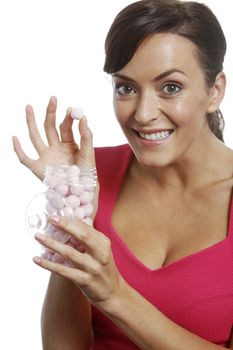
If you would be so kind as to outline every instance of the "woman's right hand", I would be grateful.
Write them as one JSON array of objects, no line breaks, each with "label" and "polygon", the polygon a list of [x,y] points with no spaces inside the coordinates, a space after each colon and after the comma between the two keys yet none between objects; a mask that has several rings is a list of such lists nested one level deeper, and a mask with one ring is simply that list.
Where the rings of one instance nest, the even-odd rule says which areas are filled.
[{"label": "woman's right hand", "polygon": [[28,127],[30,139],[39,156],[37,160],[32,159],[26,155],[21,146],[20,142],[16,136],[13,137],[13,146],[20,162],[31,170],[39,179],[43,180],[46,165],[70,165],[75,164],[82,168],[86,168],[95,167],[95,158],[92,140],[92,135],[91,131],[88,127],[86,117],[83,117],[79,122],[80,146],[75,142],[72,129],[73,120],[68,112],[60,126],[60,136],[56,128],[56,118],[57,102],[56,98],[52,96],[49,101],[46,112],[44,127],[47,139],[48,146],[43,140],[37,127],[33,109],[29,104],[26,108],[26,119]]}]

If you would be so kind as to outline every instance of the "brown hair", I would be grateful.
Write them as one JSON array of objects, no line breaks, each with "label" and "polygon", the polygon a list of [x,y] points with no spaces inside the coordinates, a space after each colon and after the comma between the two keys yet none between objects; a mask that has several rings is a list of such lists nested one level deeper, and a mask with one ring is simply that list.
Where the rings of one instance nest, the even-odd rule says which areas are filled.
[{"label": "brown hair", "polygon": [[[152,34],[165,32],[180,35],[188,39],[193,42],[197,49],[197,57],[204,73],[207,86],[211,87],[214,83],[217,74],[223,70],[223,63],[226,50],[226,40],[221,27],[216,17],[210,9],[204,4],[192,1],[168,0],[142,0],[131,4],[124,8],[116,17],[111,26],[106,38],[105,47],[106,59],[105,57],[104,71],[111,74],[123,68],[131,59],[139,46],[145,38]],[[215,112],[206,114],[207,122],[212,132],[223,142],[223,138],[224,120],[221,111],[219,110]]]}]

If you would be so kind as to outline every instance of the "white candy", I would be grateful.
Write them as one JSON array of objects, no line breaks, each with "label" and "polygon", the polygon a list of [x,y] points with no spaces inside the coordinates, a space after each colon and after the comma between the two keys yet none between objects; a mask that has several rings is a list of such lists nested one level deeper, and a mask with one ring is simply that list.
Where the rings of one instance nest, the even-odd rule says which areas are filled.
[{"label": "white candy", "polygon": [[52,238],[60,242],[65,242],[69,236],[69,234],[64,231],[60,229],[57,230],[52,234]]},{"label": "white candy", "polygon": [[70,188],[71,195],[72,194],[77,196],[84,191],[84,185],[82,184],[74,184],[76,185],[71,185]]},{"label": "white candy", "polygon": [[90,217],[92,215],[93,211],[93,205],[90,203],[83,205],[79,208],[83,208],[85,212],[85,217]]},{"label": "white candy", "polygon": [[57,209],[56,209],[48,203],[46,205],[46,209],[47,213],[51,216],[58,215]]},{"label": "white candy", "polygon": [[77,207],[74,211],[74,216],[82,220],[86,215],[85,215],[86,213],[84,209],[85,208],[79,207]]},{"label": "white candy", "polygon": [[54,191],[52,190],[48,190],[45,195],[45,197],[48,201],[52,199],[54,195]]},{"label": "white candy", "polygon": [[59,210],[63,208],[65,205],[65,198],[57,193],[56,192],[50,202],[50,205],[55,209],[59,209]]},{"label": "white candy", "polygon": [[52,177],[54,178],[49,178],[47,181],[48,186],[50,189],[54,189],[59,183],[59,179],[56,177]]},{"label": "white candy", "polygon": [[68,191],[69,191],[69,187],[67,185],[63,184],[59,184],[54,188],[55,192],[56,192],[61,195],[63,196],[67,195]]},{"label": "white candy", "polygon": [[52,258],[52,262],[63,264],[65,262],[65,258],[59,254],[57,253],[55,253]]},{"label": "white candy", "polygon": [[73,119],[80,120],[84,115],[84,113],[82,109],[77,107],[76,108],[72,108],[71,111],[71,116]]},{"label": "white candy", "polygon": [[72,215],[72,209],[69,207],[65,206],[62,210],[62,214],[66,217],[71,217]]},{"label": "white candy", "polygon": [[83,191],[80,195],[79,197],[81,205],[82,204],[87,204],[93,201],[94,197],[94,193],[92,190],[91,192],[87,191]]},{"label": "white candy", "polygon": [[45,234],[50,235],[51,235],[58,229],[56,227],[49,223],[47,227],[46,226]]},{"label": "white candy", "polygon": [[[94,190],[95,184],[95,180],[87,176],[81,172],[79,167],[75,165],[69,166],[57,171],[50,176],[47,182],[49,188],[45,195],[47,202],[45,206],[46,212],[46,216],[57,216],[59,217],[64,216],[72,218],[75,217],[85,222],[89,225],[93,224],[91,217],[94,210],[92,201],[93,202],[95,194]],[[44,233],[56,240],[65,244],[70,245],[81,252],[85,252],[85,248],[75,239],[74,239],[66,232],[46,222],[46,226]],[[50,251],[46,248],[42,254],[45,259],[56,262],[66,264],[69,266],[70,262],[64,259],[58,254],[52,251]],[[41,223],[34,217],[30,219],[30,224],[34,227]]]},{"label": "white candy", "polygon": [[77,209],[75,208],[79,207],[80,203],[80,201],[79,197],[73,196],[75,195],[71,195],[67,197],[66,201],[66,205],[72,208],[73,209]]}]

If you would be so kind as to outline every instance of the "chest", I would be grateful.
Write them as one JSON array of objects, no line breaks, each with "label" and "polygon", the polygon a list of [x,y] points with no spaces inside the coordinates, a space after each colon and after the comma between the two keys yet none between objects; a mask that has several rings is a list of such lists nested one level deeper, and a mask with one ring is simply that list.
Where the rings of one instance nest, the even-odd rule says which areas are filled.
[{"label": "chest", "polygon": [[125,185],[120,193],[113,212],[112,219],[112,224],[115,229],[126,245],[136,257],[140,261],[149,268],[153,269],[167,265],[183,257],[190,255],[208,247],[226,238],[227,234],[228,226],[229,211],[231,199],[231,186],[217,186],[195,195],[191,196],[184,193],[170,196],[168,195],[164,196],[157,193],[146,188],[140,188],[132,183],[129,185]]}]

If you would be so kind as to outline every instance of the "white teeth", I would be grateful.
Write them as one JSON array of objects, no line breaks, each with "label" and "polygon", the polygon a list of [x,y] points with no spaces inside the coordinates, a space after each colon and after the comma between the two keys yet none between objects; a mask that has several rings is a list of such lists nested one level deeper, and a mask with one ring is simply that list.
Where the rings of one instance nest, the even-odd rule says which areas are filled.
[{"label": "white teeth", "polygon": [[140,132],[139,133],[140,137],[147,140],[153,140],[151,141],[158,140],[162,140],[166,138],[170,135],[170,132],[168,131],[161,131],[163,132],[151,133],[145,133],[147,134]]}]

